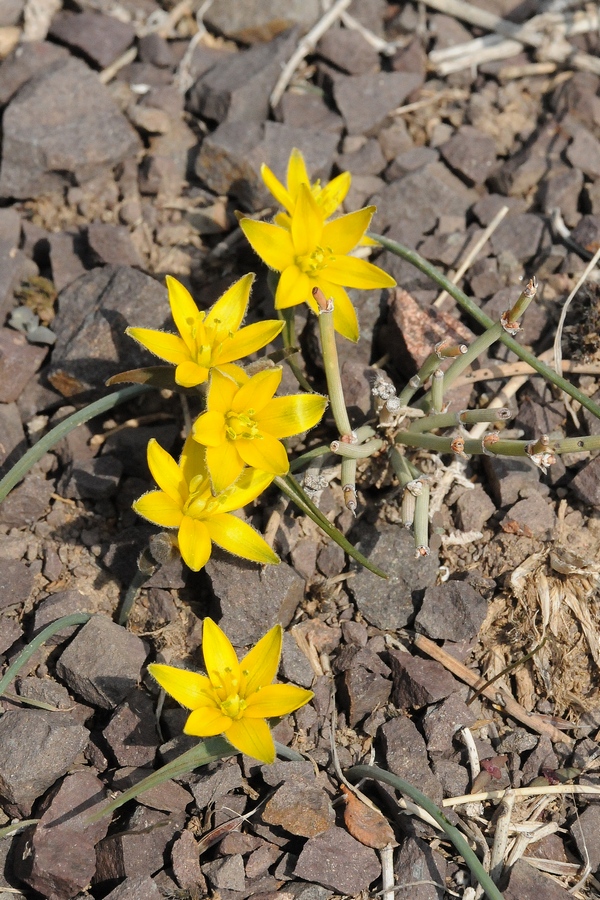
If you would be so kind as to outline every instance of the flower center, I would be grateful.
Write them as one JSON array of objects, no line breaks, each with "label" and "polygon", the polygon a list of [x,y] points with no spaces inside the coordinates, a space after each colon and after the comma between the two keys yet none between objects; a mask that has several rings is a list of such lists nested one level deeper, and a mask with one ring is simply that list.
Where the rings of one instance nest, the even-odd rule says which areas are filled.
[{"label": "flower center", "polygon": [[261,437],[259,429],[254,419],[255,411],[250,407],[245,413],[237,413],[231,412],[225,415],[225,427],[228,440],[234,441],[239,438],[247,440]]},{"label": "flower center", "polygon": [[233,489],[233,486],[224,490],[216,496],[212,495],[209,481],[204,477],[199,478],[200,484],[199,488],[195,492],[193,489],[195,478],[190,483],[190,494],[182,509],[184,515],[190,516],[191,518],[202,519],[218,513],[220,507],[225,501]]},{"label": "flower center", "polygon": [[309,254],[296,257],[296,263],[302,272],[310,277],[314,277],[334,259],[334,255],[330,249],[318,246]]},{"label": "flower center", "polygon": [[245,701],[237,694],[232,694],[225,700],[220,703],[220,708],[225,715],[233,719],[238,719],[242,718],[247,705]]},{"label": "flower center", "polygon": [[206,368],[210,367],[212,359],[221,348],[221,346],[226,339],[231,337],[231,332],[223,327],[220,321],[216,320],[213,325],[205,325],[204,321],[205,317],[205,313],[201,313],[191,324],[191,335],[195,345],[195,360],[198,365]]}]

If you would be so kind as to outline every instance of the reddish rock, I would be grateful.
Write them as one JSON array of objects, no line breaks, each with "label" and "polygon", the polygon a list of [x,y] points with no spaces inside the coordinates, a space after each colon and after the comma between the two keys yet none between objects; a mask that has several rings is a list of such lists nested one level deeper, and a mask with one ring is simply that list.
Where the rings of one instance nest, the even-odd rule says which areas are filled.
[{"label": "reddish rock", "polygon": [[171,860],[175,879],[182,890],[195,890],[206,891],[206,883],[200,867],[198,844],[190,830],[184,830],[174,843],[171,849]]},{"label": "reddish rock", "polygon": [[362,891],[367,891],[369,887],[380,875],[381,867],[375,851],[365,846],[356,840],[344,830],[338,827],[333,827],[321,834],[308,840],[299,857],[294,872],[297,877],[329,888],[340,894],[356,895]]},{"label": "reddish rock", "polygon": [[29,380],[40,367],[47,354],[47,348],[29,344],[23,333],[6,328],[0,328],[0,403],[11,403],[17,400]]},{"label": "reddish rock", "polygon": [[262,819],[267,823],[280,826],[290,833],[307,837],[312,837],[326,831],[335,823],[335,815],[328,796],[323,789],[316,784],[300,776],[290,775],[266,804],[262,813]]}]

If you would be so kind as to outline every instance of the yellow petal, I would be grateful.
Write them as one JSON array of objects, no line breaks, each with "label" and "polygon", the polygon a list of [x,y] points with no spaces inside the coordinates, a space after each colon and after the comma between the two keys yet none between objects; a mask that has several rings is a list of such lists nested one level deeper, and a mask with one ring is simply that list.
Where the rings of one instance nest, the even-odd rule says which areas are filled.
[{"label": "yellow petal", "polygon": [[273,220],[276,225],[283,228],[288,231],[292,230],[291,229],[291,219],[288,213],[280,212],[275,215]]},{"label": "yellow petal", "polygon": [[196,710],[191,713],[187,720],[183,730],[185,734],[201,737],[210,737],[227,731],[232,724],[233,720],[222,713],[220,709],[203,707]]},{"label": "yellow petal", "polygon": [[203,568],[210,557],[211,551],[211,543],[208,530],[204,522],[185,515],[180,523],[178,534],[178,543],[182,558],[188,567],[193,571],[198,571]]},{"label": "yellow petal", "polygon": [[247,719],[243,718],[232,722],[225,735],[227,739],[237,750],[266,764],[272,764],[275,760],[275,747],[269,727],[263,719]]},{"label": "yellow petal", "polygon": [[147,493],[132,504],[132,507],[136,513],[149,521],[162,527],[169,528],[179,527],[183,517],[181,506],[170,497],[162,491],[155,491]]},{"label": "yellow petal", "polygon": [[325,224],[323,228],[322,245],[330,248],[335,255],[343,255],[348,253],[358,244],[364,233],[368,228],[376,207],[370,206],[337,218]]},{"label": "yellow petal", "polygon": [[252,376],[248,382],[238,390],[230,406],[231,410],[238,413],[243,413],[250,409],[254,409],[254,414],[258,413],[272,398],[280,384],[283,371],[281,367],[274,367],[259,372]]},{"label": "yellow petal", "polygon": [[147,448],[147,460],[150,471],[157,484],[173,501],[181,506],[187,498],[187,488],[180,467],[170,454],[153,438],[149,442]]},{"label": "yellow petal", "polygon": [[262,537],[247,523],[231,514],[220,514],[209,517],[206,521],[213,542],[234,555],[262,564],[277,564],[281,561]]},{"label": "yellow petal", "polygon": [[226,635],[222,630],[211,618],[206,617],[203,624],[202,648],[207,674],[212,684],[216,688],[222,687],[222,675],[227,672],[231,679],[237,679],[239,684],[240,674],[239,665],[236,653],[231,643]]},{"label": "yellow petal", "polygon": [[273,680],[278,670],[282,647],[283,631],[281,625],[277,624],[267,632],[243,658],[240,662],[243,681],[242,694],[246,699],[258,689],[270,684]]},{"label": "yellow petal", "polygon": [[311,290],[313,285],[308,276],[304,273],[294,264],[282,271],[276,291],[275,302],[275,309],[281,309],[288,308],[295,305],[306,302],[310,302],[312,298]]},{"label": "yellow petal", "polygon": [[247,698],[247,707],[244,714],[249,718],[269,718],[286,715],[301,707],[310,701],[314,695],[312,691],[301,688],[295,685],[279,684],[268,684]]},{"label": "yellow petal", "polygon": [[358,342],[360,331],[357,315],[350,298],[344,288],[330,282],[322,282],[322,289],[326,295],[332,297],[334,304],[334,310],[333,314],[335,330],[343,336],[354,342]]},{"label": "yellow petal", "polygon": [[211,379],[207,395],[207,409],[213,411],[226,415],[232,408],[237,394],[240,389],[238,383],[231,378],[217,370],[212,372]]},{"label": "yellow petal", "polygon": [[302,183],[299,187],[298,196],[291,223],[291,234],[295,255],[302,256],[309,254],[321,243],[321,234],[323,230],[323,219],[308,186]]},{"label": "yellow petal", "polygon": [[261,437],[248,440],[239,439],[235,442],[239,455],[248,466],[271,473],[275,476],[285,475],[289,470],[289,462],[286,450],[282,443],[271,435],[264,433]]},{"label": "yellow petal", "polygon": [[213,447],[206,447],[206,463],[210,474],[213,493],[218,494],[224,491],[236,482],[244,469],[244,461],[241,457],[236,446],[237,442],[225,440],[221,445]]},{"label": "yellow petal", "polygon": [[206,317],[206,325],[213,325],[219,324],[225,329],[231,332],[237,331],[243,320],[248,305],[251,287],[255,277],[253,273],[249,273],[230,286],[211,308]]},{"label": "yellow petal", "polygon": [[324,271],[325,278],[332,283],[347,287],[363,289],[385,288],[395,286],[396,281],[383,270],[365,260],[349,256],[338,256],[329,263]]},{"label": "yellow petal", "polygon": [[276,397],[257,414],[255,418],[260,430],[280,439],[295,435],[314,427],[320,420],[327,405],[327,399],[317,394],[300,394],[287,396]]},{"label": "yellow petal", "polygon": [[223,343],[213,356],[213,365],[218,365],[242,358],[251,354],[271,343],[280,333],[284,327],[284,323],[276,320],[269,320],[246,326],[238,331],[229,339]]},{"label": "yellow petal", "polygon": [[333,213],[343,202],[348,192],[351,185],[351,176],[349,172],[343,172],[331,181],[324,187],[319,195],[317,202],[324,219],[328,219]]},{"label": "yellow petal", "polygon": [[184,478],[188,486],[194,480],[208,478],[208,472],[205,461],[205,452],[204,447],[196,442],[190,434],[185,441],[180,458],[179,463]]},{"label": "yellow petal", "polygon": [[[293,148],[290,155],[288,163],[286,180],[288,190],[294,205],[298,196],[301,184],[307,185],[310,189],[310,180],[302,152],[297,148]],[[286,207],[290,213],[293,211],[293,204],[291,208]]]},{"label": "yellow petal", "polygon": [[273,475],[267,472],[246,468],[242,473],[232,489],[227,494],[220,504],[219,509],[221,513],[226,513],[240,509],[258,497],[262,492],[266,490],[273,480]]},{"label": "yellow petal", "polygon": [[194,342],[191,334],[192,326],[198,318],[200,314],[197,305],[189,292],[185,286],[172,276],[166,276],[166,280],[172,317],[179,332],[188,347],[194,346]]},{"label": "yellow petal", "polygon": [[290,212],[293,210],[293,201],[285,187],[276,177],[269,167],[265,163],[261,167],[261,176],[268,190],[275,198],[280,205]]},{"label": "yellow petal", "polygon": [[255,251],[270,268],[281,271],[294,263],[295,252],[290,233],[286,230],[275,225],[244,218],[239,224],[247,239]]},{"label": "yellow petal", "polygon": [[[199,443],[209,447],[218,447],[226,441],[226,425],[223,413],[210,410],[199,416],[194,423],[192,431],[194,439]],[[210,462],[206,461],[209,471],[211,470]]]},{"label": "yellow petal", "polygon": [[163,360],[177,365],[190,360],[190,353],[184,341],[179,336],[155,330],[133,327],[126,328],[126,333],[151,352]]},{"label": "yellow petal", "polygon": [[208,368],[201,366],[190,360],[189,360],[178,365],[175,374],[175,379],[176,383],[183,387],[192,388],[207,381],[209,372]]},{"label": "yellow petal", "polygon": [[216,707],[218,702],[209,679],[201,674],[184,669],[162,664],[149,664],[148,670],[152,676],[167,693],[183,706],[189,709],[208,706]]}]

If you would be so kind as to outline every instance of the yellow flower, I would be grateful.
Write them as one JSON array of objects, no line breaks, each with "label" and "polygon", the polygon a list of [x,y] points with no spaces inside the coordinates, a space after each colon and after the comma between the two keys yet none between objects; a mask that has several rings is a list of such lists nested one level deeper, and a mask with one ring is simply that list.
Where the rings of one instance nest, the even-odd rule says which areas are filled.
[{"label": "yellow flower", "polygon": [[207,411],[196,420],[192,433],[195,440],[206,447],[206,461],[215,493],[224,490],[238,479],[246,465],[270,473],[271,477],[289,472],[288,456],[281,439],[297,434],[313,427],[321,419],[327,403],[326,398],[316,394],[302,394],[273,398],[282,378],[282,368],[274,367],[261,371],[251,377],[240,367],[234,366],[229,376],[213,370],[207,396]]},{"label": "yellow flower", "polygon": [[279,334],[283,327],[283,323],[274,319],[240,327],[246,312],[254,275],[249,273],[232,285],[216,302],[208,312],[200,311],[187,289],[172,276],[166,278],[172,315],[180,335],[131,326],[126,332],[158,357],[176,365],[175,379],[177,384],[189,388],[207,382],[210,368],[217,367],[224,371],[228,371],[228,364],[244,357],[267,345]]},{"label": "yellow flower", "polygon": [[182,705],[192,711],[184,727],[184,733],[200,737],[209,737],[224,733],[229,742],[238,750],[265,763],[272,763],[275,759],[275,749],[270,729],[265,719],[287,715],[307,703],[314,696],[312,692],[293,685],[271,684],[279,665],[283,633],[280,625],[275,626],[238,662],[235,651],[226,635],[210,618],[205,618],[203,628],[203,652],[207,676],[167,665],[152,664],[147,667],[149,671],[163,689]]},{"label": "yellow flower", "polygon": [[309,188],[301,183],[289,230],[277,225],[244,218],[239,224],[253,248],[269,267],[281,273],[275,297],[275,308],[281,309],[307,302],[316,313],[317,306],[312,294],[313,288],[319,287],[326,297],[334,302],[334,324],[337,331],[352,341],[358,341],[359,329],[356,314],[344,287],[367,289],[393,287],[396,283],[386,272],[365,260],[347,255],[354,249],[369,226],[375,207],[370,206],[325,223]]},{"label": "yellow flower", "polygon": [[194,571],[200,570],[211,556],[212,542],[234,554],[259,563],[278,564],[279,558],[257,532],[250,525],[230,513],[245,506],[266,489],[273,479],[271,474],[250,469],[243,473],[236,485],[214,497],[202,448],[189,436],[184,445],[179,464],[153,439],[148,443],[148,466],[160,490],[147,493],[133,504],[133,509],[141,516],[162,527],[179,529],[177,539],[183,560]]},{"label": "yellow flower", "polygon": [[266,186],[281,206],[286,210],[288,215],[281,213],[275,217],[276,223],[289,229],[290,225],[290,217],[294,212],[300,191],[300,185],[304,184],[308,187],[324,221],[328,219],[342,203],[346,196],[351,184],[351,175],[347,172],[342,173],[322,187],[319,180],[311,184],[303,156],[300,150],[294,148],[290,155],[287,171],[286,187],[279,181],[269,167],[263,164],[261,168],[261,175]]}]

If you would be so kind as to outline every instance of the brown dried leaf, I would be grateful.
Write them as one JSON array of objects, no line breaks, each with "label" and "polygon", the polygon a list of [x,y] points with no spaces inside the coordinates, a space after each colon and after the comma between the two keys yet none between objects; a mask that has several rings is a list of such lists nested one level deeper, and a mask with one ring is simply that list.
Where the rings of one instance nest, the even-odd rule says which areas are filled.
[{"label": "brown dried leaf", "polygon": [[356,797],[356,796],[342,784],[341,788],[345,802],[344,819],[346,827],[351,836],[366,846],[375,849],[382,849],[391,843],[395,843],[395,838],[393,830],[383,815],[370,808]]}]

